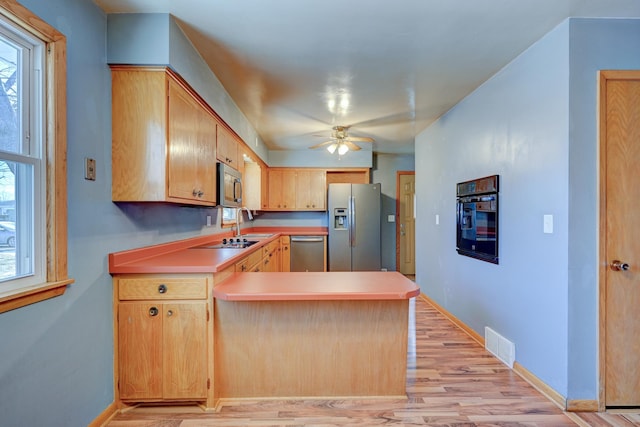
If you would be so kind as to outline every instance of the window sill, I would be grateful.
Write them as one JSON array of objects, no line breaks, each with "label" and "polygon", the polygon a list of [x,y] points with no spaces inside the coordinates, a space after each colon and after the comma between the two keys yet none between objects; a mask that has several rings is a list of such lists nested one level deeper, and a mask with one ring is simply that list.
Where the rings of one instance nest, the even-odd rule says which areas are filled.
[{"label": "window sill", "polygon": [[56,282],[48,282],[40,285],[36,285],[28,288],[5,293],[0,293],[0,313],[2,313],[55,297],[59,296],[64,294],[68,285],[74,282],[73,278]]}]

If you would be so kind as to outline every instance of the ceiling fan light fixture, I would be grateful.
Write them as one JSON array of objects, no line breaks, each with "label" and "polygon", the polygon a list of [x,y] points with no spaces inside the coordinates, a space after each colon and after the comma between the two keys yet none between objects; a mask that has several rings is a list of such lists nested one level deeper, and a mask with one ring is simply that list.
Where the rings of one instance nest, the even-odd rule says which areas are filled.
[{"label": "ceiling fan light fixture", "polygon": [[349,147],[346,144],[342,143],[341,143],[338,148],[338,153],[339,155],[343,155],[349,151]]},{"label": "ceiling fan light fixture", "polygon": [[329,153],[333,154],[336,150],[338,148],[338,144],[337,143],[333,143],[327,147],[327,149],[329,152]]}]

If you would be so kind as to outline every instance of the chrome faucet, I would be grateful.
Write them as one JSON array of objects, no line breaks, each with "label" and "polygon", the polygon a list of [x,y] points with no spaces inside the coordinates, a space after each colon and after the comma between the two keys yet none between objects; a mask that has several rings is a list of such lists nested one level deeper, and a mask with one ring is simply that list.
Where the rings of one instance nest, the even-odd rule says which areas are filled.
[{"label": "chrome faucet", "polygon": [[247,213],[248,218],[251,222],[253,220],[253,216],[250,211],[247,207],[240,207],[236,208],[236,234],[235,238],[241,236],[240,223],[240,218],[242,214],[242,212],[244,209]]}]

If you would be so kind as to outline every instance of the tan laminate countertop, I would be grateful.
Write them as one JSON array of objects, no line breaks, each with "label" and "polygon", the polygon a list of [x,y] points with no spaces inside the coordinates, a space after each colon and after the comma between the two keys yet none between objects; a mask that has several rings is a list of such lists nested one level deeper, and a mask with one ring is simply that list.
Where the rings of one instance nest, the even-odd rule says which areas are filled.
[{"label": "tan laminate countertop", "polygon": [[265,301],[326,300],[390,300],[407,299],[419,295],[419,288],[415,283],[398,272],[366,271],[356,272],[272,272],[236,273],[214,288],[214,297],[224,300],[233,301]]},{"label": "tan laminate countertop", "polygon": [[223,270],[268,243],[276,239],[281,235],[327,235],[327,227],[256,227],[249,229],[243,229],[243,234],[262,233],[274,235],[269,238],[258,238],[258,243],[248,248],[242,249],[202,249],[197,246],[208,245],[220,242],[224,238],[234,237],[232,231],[215,235],[197,237],[189,239],[161,244],[109,254],[109,273],[114,274],[176,273],[215,273]]}]

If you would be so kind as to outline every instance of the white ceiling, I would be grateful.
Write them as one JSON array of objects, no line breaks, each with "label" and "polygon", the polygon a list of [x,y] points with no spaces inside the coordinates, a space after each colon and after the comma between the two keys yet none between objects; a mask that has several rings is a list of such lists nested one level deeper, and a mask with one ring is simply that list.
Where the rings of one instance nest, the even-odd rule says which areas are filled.
[{"label": "white ceiling", "polygon": [[107,13],[143,12],[172,14],[270,149],[303,149],[323,141],[317,134],[329,136],[333,125],[351,126],[350,135],[374,137],[373,152],[412,153],[415,135],[421,131],[542,36],[568,17],[640,17],[640,0],[260,0],[94,0]]}]

